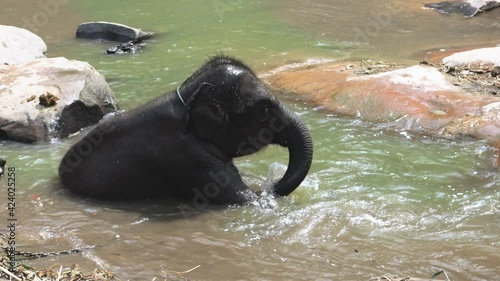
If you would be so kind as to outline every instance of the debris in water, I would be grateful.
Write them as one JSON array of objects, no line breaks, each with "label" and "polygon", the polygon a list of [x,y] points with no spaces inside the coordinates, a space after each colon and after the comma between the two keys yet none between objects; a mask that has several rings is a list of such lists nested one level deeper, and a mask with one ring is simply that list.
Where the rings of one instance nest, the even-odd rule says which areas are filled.
[{"label": "debris in water", "polygon": [[51,93],[47,92],[48,93],[39,96],[39,104],[47,107],[56,105],[59,98]]}]

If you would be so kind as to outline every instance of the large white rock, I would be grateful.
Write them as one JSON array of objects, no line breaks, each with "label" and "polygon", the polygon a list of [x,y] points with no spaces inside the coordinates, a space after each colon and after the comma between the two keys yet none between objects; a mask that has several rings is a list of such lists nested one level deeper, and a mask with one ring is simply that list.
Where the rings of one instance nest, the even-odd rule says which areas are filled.
[{"label": "large white rock", "polygon": [[500,47],[494,47],[490,48],[485,48],[456,53],[443,59],[442,63],[449,67],[466,66],[472,64],[481,64],[479,65],[491,64],[495,66],[500,66]]},{"label": "large white rock", "polygon": [[379,123],[381,127],[427,135],[451,138],[460,138],[466,136],[487,141],[500,149],[500,97],[483,94],[471,93],[448,81],[446,74],[433,67],[418,65],[396,70],[363,76],[359,76],[358,70],[354,67],[358,62],[348,62],[344,61],[293,68],[282,67],[280,71],[274,71],[264,79],[275,92],[305,100],[323,109],[337,114],[351,116],[372,122]]},{"label": "large white rock", "polygon": [[11,64],[23,64],[39,58],[45,58],[44,54],[47,50],[47,46],[41,38],[28,30],[15,27],[12,26],[0,25],[0,65]]},{"label": "large white rock", "polygon": [[[117,111],[113,93],[103,76],[87,63],[63,58],[48,58],[36,60],[22,65],[10,65],[0,66],[0,139],[9,139],[28,143],[49,140],[53,138],[65,137],[85,127],[98,122],[106,113]],[[40,96],[49,94],[57,98],[55,105],[45,106],[40,103]]]},{"label": "large white rock", "polygon": [[458,87],[450,83],[445,77],[442,72],[435,68],[418,65],[372,75],[352,77],[347,79],[347,81],[378,79],[384,79],[388,82],[392,83],[395,85],[405,85],[410,87],[414,90],[425,91],[459,91]]}]

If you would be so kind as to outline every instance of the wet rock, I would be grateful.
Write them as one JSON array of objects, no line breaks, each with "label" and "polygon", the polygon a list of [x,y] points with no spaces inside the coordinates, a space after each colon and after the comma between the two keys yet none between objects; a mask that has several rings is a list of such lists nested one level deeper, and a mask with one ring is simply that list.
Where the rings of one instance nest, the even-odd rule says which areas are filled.
[{"label": "wet rock", "polygon": [[442,59],[443,71],[451,75],[451,82],[458,85],[470,92],[479,92],[494,95],[498,95],[500,90],[500,79],[497,78],[500,67],[500,47],[495,47],[491,48],[485,48],[466,51],[453,54]]},{"label": "wet rock", "polygon": [[448,76],[433,66],[417,65],[374,74],[360,75],[364,71],[358,71],[363,64],[348,62],[335,62],[333,63],[287,68],[272,72],[262,77],[275,91],[301,98],[337,114],[351,116],[378,123],[383,127],[442,137],[452,138],[465,136],[480,139],[485,139],[493,143],[500,140],[500,98],[492,96],[468,92],[462,88],[449,82]]},{"label": "wet rock", "polygon": [[77,29],[76,34],[76,38],[95,39],[99,39],[112,41],[117,42],[124,43],[141,39],[149,38],[154,34],[150,32],[144,32],[139,29],[131,27],[122,24],[107,22],[100,21],[98,22],[89,22],[80,24]]},{"label": "wet rock", "polygon": [[94,124],[106,114],[117,110],[112,91],[103,77],[91,66],[87,63],[59,58],[37,59],[30,63],[19,65],[0,66],[0,139],[7,139],[29,143],[64,137],[76,132],[84,127]]},{"label": "wet rock", "polygon": [[467,17],[473,17],[480,13],[500,6],[500,1],[488,0],[460,0],[456,1],[447,1],[438,3],[428,4],[423,5],[440,13],[445,14],[460,13]]},{"label": "wet rock", "polygon": [[30,31],[12,26],[0,25],[0,65],[19,64],[23,64],[39,58],[45,58],[44,54],[47,50],[46,44],[44,42],[41,38]]},{"label": "wet rock", "polygon": [[487,65],[496,66],[500,66],[500,47],[494,47],[490,48],[485,48],[477,49],[461,52],[459,52],[443,58],[442,62],[445,66],[450,67],[460,67],[478,65],[476,66]]}]

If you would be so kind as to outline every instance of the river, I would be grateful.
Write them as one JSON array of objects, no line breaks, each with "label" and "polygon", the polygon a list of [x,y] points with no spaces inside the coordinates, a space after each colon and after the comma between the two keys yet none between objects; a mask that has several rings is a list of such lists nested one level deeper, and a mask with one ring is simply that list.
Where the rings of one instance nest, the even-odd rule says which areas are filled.
[{"label": "river", "polygon": [[[105,268],[115,273],[121,280],[150,280],[169,276],[197,267],[184,275],[191,280],[367,280],[371,277],[389,274],[427,278],[443,269],[455,280],[498,280],[500,273],[500,181],[495,150],[485,143],[466,139],[453,141],[384,130],[383,126],[334,115],[291,98],[286,100],[287,105],[302,117],[311,130],[315,148],[313,166],[304,183],[290,197],[273,200],[274,209],[246,206],[211,209],[198,213],[187,213],[174,202],[157,201],[110,203],[74,197],[58,186],[57,169],[61,157],[77,138],[30,145],[0,141],[0,155],[16,168],[17,185],[16,206],[18,249],[28,251],[54,251],[89,245],[98,246],[82,254],[34,260],[26,263],[35,267],[49,267],[55,264],[79,264],[83,269]],[[415,64],[428,51],[461,46],[479,46],[498,43],[499,9],[466,21],[462,16],[445,16],[420,8],[421,3],[395,0],[375,1],[320,0],[316,1],[166,0],[133,1],[63,0],[48,8],[33,0],[4,0],[0,12],[0,24],[23,26],[39,34],[48,44],[48,57],[62,56],[88,62],[104,75],[113,89],[121,109],[128,110],[175,88],[211,55],[221,53],[238,56],[259,72],[290,63],[313,59],[370,58]],[[157,33],[140,53],[122,56],[103,55],[104,51],[114,44],[74,39],[78,23],[95,20],[115,21]],[[258,154],[236,161],[247,181],[254,185],[262,184],[271,170],[279,172],[287,162],[287,150],[272,147]],[[0,221],[7,223],[6,179],[0,181]]]}]

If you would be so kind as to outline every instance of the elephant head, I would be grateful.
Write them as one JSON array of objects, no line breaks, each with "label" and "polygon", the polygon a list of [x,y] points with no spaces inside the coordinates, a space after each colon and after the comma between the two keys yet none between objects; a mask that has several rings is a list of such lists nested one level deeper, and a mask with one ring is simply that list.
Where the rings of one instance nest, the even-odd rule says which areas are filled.
[{"label": "elephant head", "polygon": [[180,98],[187,108],[185,118],[187,128],[197,137],[216,146],[222,157],[229,159],[255,153],[270,144],[275,144],[289,148],[289,162],[287,170],[283,178],[273,186],[273,193],[280,196],[286,196],[295,190],[305,178],[311,166],[313,151],[312,141],[308,129],[298,116],[285,107],[256,76],[249,67],[237,60],[223,56],[219,56],[212,59],[183,83],[177,92]]}]

